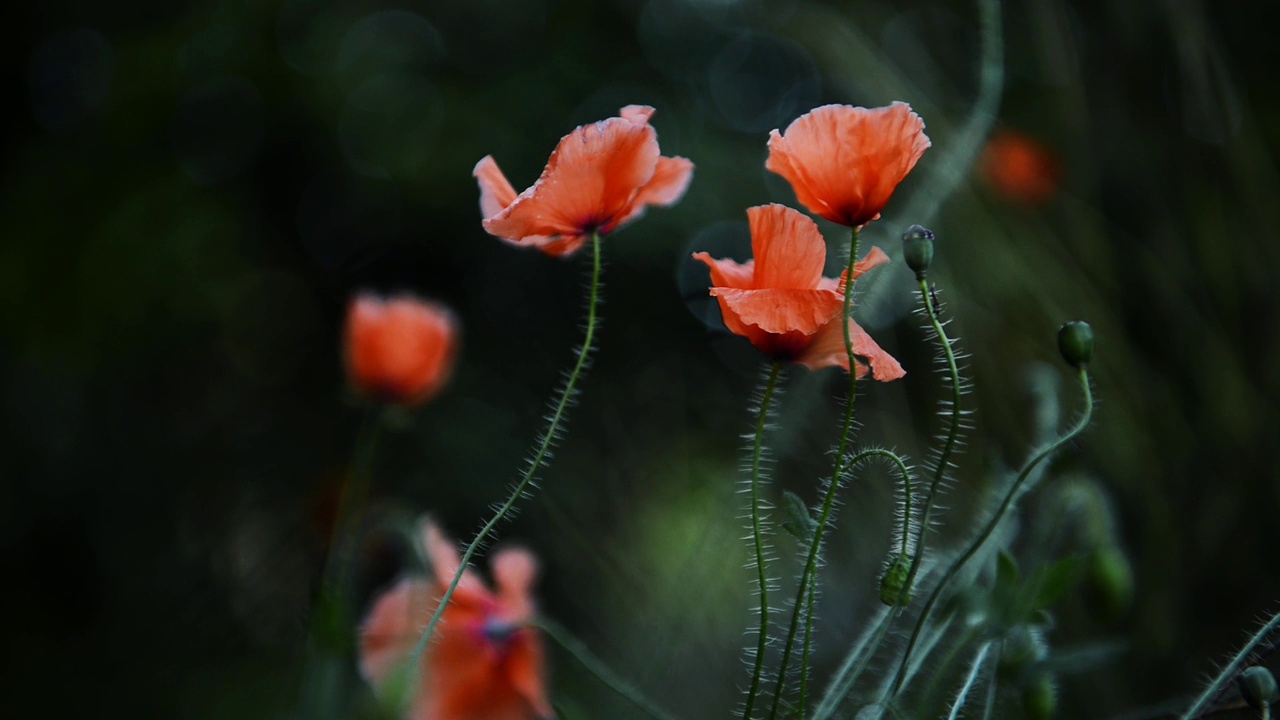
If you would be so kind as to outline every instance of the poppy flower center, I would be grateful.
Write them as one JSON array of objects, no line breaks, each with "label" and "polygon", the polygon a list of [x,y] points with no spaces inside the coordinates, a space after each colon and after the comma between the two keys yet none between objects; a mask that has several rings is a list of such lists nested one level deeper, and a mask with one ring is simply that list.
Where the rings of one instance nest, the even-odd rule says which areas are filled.
[{"label": "poppy flower center", "polygon": [[500,647],[507,645],[521,626],[511,621],[491,617],[486,619],[481,629],[482,635],[487,642]]}]

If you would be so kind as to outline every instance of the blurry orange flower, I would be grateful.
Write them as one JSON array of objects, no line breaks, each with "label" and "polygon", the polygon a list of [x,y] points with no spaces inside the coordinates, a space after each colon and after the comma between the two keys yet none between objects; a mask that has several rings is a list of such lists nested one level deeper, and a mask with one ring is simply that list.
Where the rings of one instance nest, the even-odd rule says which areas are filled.
[{"label": "blurry orange flower", "polygon": [[[730,260],[715,260],[703,251],[692,256],[709,267],[713,286],[709,293],[718,300],[726,327],[733,333],[746,337],[756,348],[773,359],[798,362],[812,370],[833,366],[850,369],[842,332],[846,281],[822,277],[826,256],[826,244],[814,221],[796,210],[777,204],[748,208],[754,259],[742,265]],[[855,371],[860,378],[870,373],[875,380],[890,381],[906,374],[896,360],[878,346],[865,331],[850,319],[849,332],[855,355],[860,361]],[[890,260],[881,250],[875,248],[855,266],[853,280],[867,271]]]},{"label": "blurry orange flower", "polygon": [[980,171],[986,180],[999,192],[1014,201],[1035,204],[1049,199],[1057,192],[1061,175],[1061,170],[1058,160],[1052,152],[1036,140],[1017,132],[1005,130],[994,133],[982,152],[979,162]]},{"label": "blurry orange flower", "polygon": [[[491,563],[496,593],[469,569],[464,573],[424,658],[418,678],[407,689],[415,693],[407,717],[411,720],[529,720],[554,717],[544,687],[543,650],[538,632],[528,625],[536,610],[530,595],[538,571],[536,559],[527,550],[510,548],[495,553]],[[424,549],[431,566],[433,578],[404,578],[376,600],[360,631],[360,668],[364,676],[379,690],[394,685],[393,680],[409,656],[461,562],[456,546],[427,518],[421,524]]]},{"label": "blurry orange flower", "polygon": [[366,396],[404,405],[416,405],[430,399],[442,388],[450,373],[456,352],[458,331],[452,314],[444,307],[406,295],[385,299],[366,293],[355,297],[349,305],[346,328],[346,364],[351,383]]},{"label": "blurry orange flower", "polygon": [[792,186],[800,202],[813,213],[839,224],[858,228],[878,218],[898,185],[914,166],[931,143],[924,133],[924,123],[906,103],[896,102],[887,107],[870,109],[841,105],[829,105],[817,108],[793,121],[783,133],[771,130],[766,168],[784,177]]},{"label": "blurry orange flower", "polygon": [[537,182],[518,196],[491,156],[480,159],[473,171],[481,190],[480,203],[485,231],[514,244],[536,247],[548,255],[559,256],[577,251],[595,231],[605,235],[641,215],[648,205],[672,205],[682,197],[692,177],[693,163],[682,157],[661,157],[656,132],[648,123],[655,109],[634,104],[621,109],[620,116],[577,128],[559,142]]}]

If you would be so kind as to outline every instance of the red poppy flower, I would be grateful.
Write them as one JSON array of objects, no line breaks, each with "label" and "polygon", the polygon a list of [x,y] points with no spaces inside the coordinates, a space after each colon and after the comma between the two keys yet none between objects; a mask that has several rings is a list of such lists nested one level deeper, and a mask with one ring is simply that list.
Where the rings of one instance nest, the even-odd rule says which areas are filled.
[{"label": "red poppy flower", "polygon": [[682,197],[691,179],[694,164],[682,157],[661,157],[656,132],[648,123],[655,110],[651,107],[632,105],[621,109],[620,116],[580,127],[561,139],[536,183],[518,195],[490,155],[479,161],[473,171],[481,190],[480,203],[485,231],[514,244],[535,247],[552,256],[568,255],[582,246],[594,231],[605,235],[641,215],[648,205],[672,205]]},{"label": "red poppy flower", "polygon": [[1061,176],[1060,164],[1052,152],[1039,142],[1021,133],[1005,130],[996,133],[990,138],[981,155],[979,162],[980,171],[990,185],[1009,199],[1018,202],[1034,204],[1048,200],[1056,194]]},{"label": "red poppy flower", "polygon": [[924,133],[924,123],[906,103],[896,102],[887,107],[870,109],[840,105],[830,105],[817,108],[793,121],[783,133],[771,130],[766,168],[784,177],[792,186],[800,202],[813,213],[839,224],[858,228],[878,218],[898,185],[914,166],[931,143]]},{"label": "red poppy flower", "polygon": [[[746,337],[756,348],[773,359],[797,362],[813,370],[836,365],[849,370],[849,361],[842,334],[846,281],[822,277],[826,256],[826,244],[814,221],[796,210],[777,204],[748,208],[754,259],[742,265],[731,260],[715,260],[703,251],[692,256],[709,267],[713,286],[709,293],[718,300],[726,327],[733,333]],[[857,377],[869,374],[875,379],[885,381],[897,379],[906,374],[896,360],[880,348],[863,329],[850,319],[849,332],[857,362]],[[853,280],[890,259],[875,247],[866,258],[855,264]]]},{"label": "red poppy flower", "polygon": [[431,398],[442,388],[450,373],[456,352],[458,331],[452,314],[444,307],[406,295],[384,299],[368,293],[353,298],[348,311],[346,329],[346,364],[351,383],[367,396],[408,406],[419,404]]},{"label": "red poppy flower", "polygon": [[[544,661],[540,635],[528,624],[536,610],[530,595],[538,571],[536,558],[526,550],[510,548],[495,553],[491,563],[496,593],[468,568],[449,602],[423,662],[416,683],[405,689],[414,692],[407,720],[530,720],[554,717],[544,686]],[[360,668],[364,676],[379,690],[392,690],[406,661],[460,564],[457,547],[429,519],[422,521],[422,541],[433,574],[431,578],[404,578],[376,600],[360,631]]]}]

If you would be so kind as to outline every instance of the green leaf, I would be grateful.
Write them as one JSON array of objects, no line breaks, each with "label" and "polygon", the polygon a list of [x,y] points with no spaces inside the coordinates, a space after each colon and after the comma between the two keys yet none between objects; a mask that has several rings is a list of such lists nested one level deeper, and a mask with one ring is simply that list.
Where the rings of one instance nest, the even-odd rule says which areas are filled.
[{"label": "green leaf", "polygon": [[1079,557],[1072,556],[1060,560],[1052,565],[1038,569],[1029,585],[1029,589],[1035,593],[1031,603],[1031,609],[1036,610],[1050,607],[1068,593],[1081,579],[1081,563]]},{"label": "green leaf", "polygon": [[996,586],[997,590],[1007,590],[1018,587],[1020,574],[1018,566],[1016,561],[1007,551],[1001,550],[998,557],[997,569]]},{"label": "green leaf", "polygon": [[782,525],[783,529],[805,544],[812,541],[817,524],[810,514],[808,507],[804,501],[797,495],[789,491],[784,491],[784,508],[789,518]]}]

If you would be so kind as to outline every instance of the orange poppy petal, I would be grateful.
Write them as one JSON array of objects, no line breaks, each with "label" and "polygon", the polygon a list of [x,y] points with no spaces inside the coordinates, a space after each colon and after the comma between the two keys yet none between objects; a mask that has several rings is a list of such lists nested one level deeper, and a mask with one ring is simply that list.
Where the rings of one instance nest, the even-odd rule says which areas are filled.
[{"label": "orange poppy petal", "polygon": [[503,239],[534,236],[579,236],[598,230],[607,232],[632,209],[632,202],[638,191],[653,178],[660,154],[655,132],[652,127],[620,118],[611,119],[578,128],[560,141],[538,181],[498,214],[483,221],[485,230]]},{"label": "orange poppy petal", "polygon": [[545,688],[544,655],[540,636],[532,629],[525,629],[514,639],[506,659],[508,678],[512,686],[525,701],[537,718],[549,718],[554,715]]},{"label": "orange poppy petal", "polygon": [[433,589],[435,585],[424,580],[406,579],[401,580],[390,590],[379,597],[362,623],[359,633],[359,662],[361,673],[371,684],[378,686],[407,659],[416,639],[414,633],[420,630],[421,620],[434,610]]},{"label": "orange poppy petal", "polygon": [[473,175],[477,180],[481,191],[480,204],[483,219],[492,217],[513,203],[517,197],[517,193],[498,166],[492,156],[485,156],[476,165],[473,170]]},{"label": "orange poppy petal", "polygon": [[796,332],[811,336],[842,311],[843,297],[837,292],[827,290],[757,289],[711,288],[710,293],[721,300],[727,327],[730,315],[743,325],[754,326],[768,333],[778,334]]},{"label": "orange poppy petal", "polygon": [[793,121],[783,133],[771,131],[766,168],[786,178],[792,185],[799,200],[811,211],[833,222],[858,227],[878,217],[897,187],[930,145],[922,120],[904,103],[896,102],[887,107],[871,109],[834,105],[819,107]]},{"label": "orange poppy petal", "polygon": [[747,209],[755,264],[755,288],[766,288],[804,290],[817,288],[821,279],[826,257],[826,244],[815,222],[794,209],[778,204],[771,204]]},{"label": "orange poppy petal", "polygon": [[[856,374],[860,379],[870,373],[873,379],[886,382],[904,377],[905,372],[899,363],[879,346],[852,318],[849,324],[849,335],[857,361]],[[827,367],[840,367],[849,371],[848,356],[842,336],[843,322],[837,317],[815,334],[813,340],[796,361],[814,371]]]},{"label": "orange poppy petal", "polygon": [[707,252],[699,252],[692,255],[693,259],[703,262],[709,269],[713,286],[730,288],[749,289],[754,289],[754,260],[750,260],[742,265],[730,259],[714,260]]},{"label": "orange poppy petal", "polygon": [[507,548],[495,554],[491,562],[491,568],[498,596],[504,606],[505,614],[511,621],[523,620],[532,614],[533,608],[530,596],[538,574],[538,563],[533,554],[522,548]]},{"label": "orange poppy petal", "polygon": [[668,206],[677,202],[686,192],[691,180],[694,167],[692,161],[682,157],[659,157],[653,176],[648,183],[641,188],[635,200],[636,204]]},{"label": "orange poppy petal", "polygon": [[[432,572],[442,592],[449,586],[457,572],[461,562],[457,545],[447,536],[429,516],[423,518],[419,524],[420,539],[425,556],[430,563]],[[459,593],[467,591],[487,594],[489,590],[469,567],[463,574],[454,595],[453,601],[457,603]]]},{"label": "orange poppy petal", "polygon": [[653,107],[644,105],[628,105],[620,109],[619,116],[631,122],[642,125],[647,124],[656,111]]},{"label": "orange poppy petal", "polygon": [[[882,250],[878,247],[873,246],[871,251],[862,260],[855,263],[853,276],[855,281],[870,270],[891,262],[891,258]],[[842,272],[839,279],[823,278],[823,283],[820,287],[827,287],[827,283],[834,283],[833,289],[835,289],[843,294],[846,290],[847,270]]]}]

